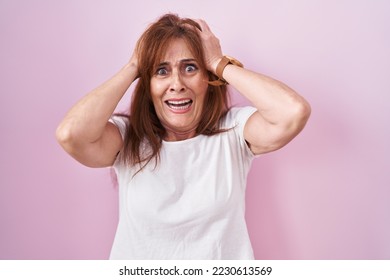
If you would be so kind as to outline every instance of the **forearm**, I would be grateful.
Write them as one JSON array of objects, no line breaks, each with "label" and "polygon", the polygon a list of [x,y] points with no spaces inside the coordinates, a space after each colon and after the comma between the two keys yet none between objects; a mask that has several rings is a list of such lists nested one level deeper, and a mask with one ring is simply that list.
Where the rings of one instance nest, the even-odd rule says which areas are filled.
[{"label": "forearm", "polygon": [[310,114],[310,106],[300,95],[283,83],[267,76],[242,68],[232,65],[227,65],[223,72],[223,78],[227,81],[254,105],[265,120],[271,124],[280,125],[290,125],[293,121],[300,122],[302,118],[307,118],[303,115]]},{"label": "forearm", "polygon": [[80,142],[91,143],[98,140],[101,136],[109,119],[113,113],[117,105],[131,84],[136,78],[138,74],[136,67],[129,63],[125,66],[115,75],[109,80],[89,93],[73,106],[60,124],[57,130],[57,138],[76,139]]}]

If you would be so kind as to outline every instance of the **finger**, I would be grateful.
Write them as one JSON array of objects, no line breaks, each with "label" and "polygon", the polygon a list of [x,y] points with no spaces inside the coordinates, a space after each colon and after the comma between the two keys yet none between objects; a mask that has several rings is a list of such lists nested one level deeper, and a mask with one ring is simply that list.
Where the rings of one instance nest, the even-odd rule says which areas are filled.
[{"label": "finger", "polygon": [[211,32],[210,28],[209,27],[206,22],[207,21],[205,21],[201,19],[194,19],[194,21],[198,23],[201,28],[201,31],[203,32],[207,31],[205,32]]},{"label": "finger", "polygon": [[200,26],[199,23],[191,19],[184,19],[182,22],[183,26],[185,26],[194,30],[198,32],[201,32],[202,31]]}]

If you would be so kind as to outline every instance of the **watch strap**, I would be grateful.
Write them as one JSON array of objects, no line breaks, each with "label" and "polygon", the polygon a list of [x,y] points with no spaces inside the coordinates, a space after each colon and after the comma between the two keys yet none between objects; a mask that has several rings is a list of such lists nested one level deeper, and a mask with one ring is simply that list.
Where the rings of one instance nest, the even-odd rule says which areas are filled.
[{"label": "watch strap", "polygon": [[229,84],[223,78],[223,72],[225,68],[228,64],[232,64],[241,67],[243,67],[243,64],[234,58],[232,57],[227,56],[223,56],[217,66],[216,70],[216,74],[219,79],[219,80],[208,82],[212,85],[217,86]]},{"label": "watch strap", "polygon": [[216,70],[216,75],[220,78],[218,79],[224,80],[223,77],[223,71],[227,65],[231,63],[231,61],[227,56],[223,56],[219,63],[218,64]]}]

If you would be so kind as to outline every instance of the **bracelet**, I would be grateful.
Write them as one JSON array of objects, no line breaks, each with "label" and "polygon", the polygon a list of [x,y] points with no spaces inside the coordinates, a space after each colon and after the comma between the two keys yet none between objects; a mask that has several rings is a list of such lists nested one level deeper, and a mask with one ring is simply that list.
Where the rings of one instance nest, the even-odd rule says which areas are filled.
[{"label": "bracelet", "polygon": [[236,59],[232,57],[224,55],[218,64],[216,70],[216,74],[219,79],[219,80],[208,82],[211,84],[216,86],[229,84],[225,81],[227,80],[223,79],[223,72],[225,68],[228,64],[232,64],[241,67],[243,67],[243,64]]}]

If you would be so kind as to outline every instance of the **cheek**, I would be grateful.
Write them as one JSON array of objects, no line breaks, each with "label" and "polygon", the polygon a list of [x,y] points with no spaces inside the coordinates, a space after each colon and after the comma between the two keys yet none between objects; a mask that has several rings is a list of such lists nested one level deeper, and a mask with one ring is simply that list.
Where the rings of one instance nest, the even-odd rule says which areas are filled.
[{"label": "cheek", "polygon": [[202,99],[203,100],[205,99],[207,94],[208,88],[208,84],[203,82],[199,85],[198,86],[198,91],[197,89],[198,94],[198,98]]},{"label": "cheek", "polygon": [[160,82],[154,81],[152,80],[150,84],[150,86],[151,96],[154,103],[156,103],[162,96],[164,91],[164,87],[162,83]]},{"label": "cheek", "polygon": [[158,87],[158,83],[153,79],[151,79],[150,84],[150,89],[152,98],[154,98],[155,94],[156,95]]},{"label": "cheek", "polygon": [[199,95],[203,95],[206,91],[207,93],[208,86],[207,77],[205,77],[200,75],[192,78],[187,81],[188,88],[189,87],[195,92]]}]

